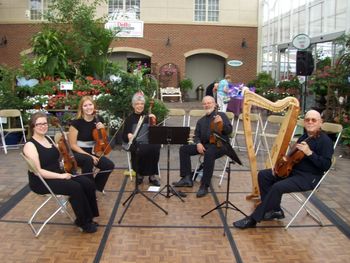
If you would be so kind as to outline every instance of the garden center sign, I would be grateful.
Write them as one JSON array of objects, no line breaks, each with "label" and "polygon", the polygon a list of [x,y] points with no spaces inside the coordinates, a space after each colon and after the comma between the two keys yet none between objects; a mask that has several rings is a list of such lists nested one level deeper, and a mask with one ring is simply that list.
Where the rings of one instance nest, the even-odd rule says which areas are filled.
[{"label": "garden center sign", "polygon": [[118,37],[135,37],[142,38],[143,36],[143,32],[144,22],[139,20],[134,21],[126,20],[116,20],[112,21],[110,20],[105,24],[105,28],[110,29],[114,31],[118,31],[119,32],[115,35]]}]

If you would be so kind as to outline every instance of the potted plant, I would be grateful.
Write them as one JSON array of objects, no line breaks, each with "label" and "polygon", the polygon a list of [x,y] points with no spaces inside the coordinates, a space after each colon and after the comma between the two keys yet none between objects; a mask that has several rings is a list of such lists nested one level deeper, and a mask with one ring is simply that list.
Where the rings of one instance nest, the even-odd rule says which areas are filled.
[{"label": "potted plant", "polygon": [[275,88],[275,82],[274,80],[269,73],[263,72],[262,72],[257,75],[256,79],[253,80],[247,83],[247,86],[250,87],[255,87],[255,91],[257,94],[261,94],[265,93],[270,90]]},{"label": "potted plant", "polygon": [[188,90],[189,92],[193,87],[193,81],[189,78],[185,78],[181,80],[179,84],[181,91],[183,94],[183,98],[187,98],[188,94]]}]

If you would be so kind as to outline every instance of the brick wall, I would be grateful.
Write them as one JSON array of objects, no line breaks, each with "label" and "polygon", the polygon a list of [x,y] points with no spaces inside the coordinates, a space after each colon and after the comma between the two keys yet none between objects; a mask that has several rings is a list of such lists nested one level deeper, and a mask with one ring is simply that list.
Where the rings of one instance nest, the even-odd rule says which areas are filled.
[{"label": "brick wall", "polygon": [[[144,38],[123,38],[113,42],[111,47],[125,47],[140,48],[152,52],[152,63],[155,63],[157,70],[163,65],[167,63],[175,63],[180,68],[180,78],[184,78],[185,68],[185,53],[197,49],[212,49],[228,54],[228,60],[234,59],[243,61],[243,65],[239,67],[226,66],[226,73],[231,74],[234,82],[246,82],[252,79],[256,76],[257,57],[257,27],[251,27],[214,26],[194,25],[158,24],[145,24],[144,31]],[[0,35],[6,35],[8,42],[7,46],[0,48],[0,63],[15,67],[20,65],[20,52],[30,48],[29,42],[32,35],[40,29],[39,25],[29,24],[0,24]],[[249,48],[241,48],[241,42],[244,37]],[[166,45],[168,36],[170,39],[170,46]]]}]

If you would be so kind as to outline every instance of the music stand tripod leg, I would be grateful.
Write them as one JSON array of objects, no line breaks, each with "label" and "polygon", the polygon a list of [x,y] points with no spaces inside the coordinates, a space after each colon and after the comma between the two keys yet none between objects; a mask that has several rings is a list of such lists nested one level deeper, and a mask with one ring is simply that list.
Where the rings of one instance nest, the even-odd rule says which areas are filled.
[{"label": "music stand tripod leg", "polygon": [[247,216],[245,213],[236,206],[232,204],[229,200],[230,182],[230,176],[231,170],[230,165],[235,162],[231,161],[230,161],[228,165],[227,174],[228,174],[227,179],[228,177],[227,184],[227,189],[226,196],[226,200],[221,203],[201,216],[202,218],[204,217],[215,210],[222,208],[226,209],[225,214],[225,220],[227,217],[227,209],[231,209],[237,211],[241,213],[245,216]]},{"label": "music stand tripod leg", "polygon": [[[137,177],[136,176],[135,183],[135,187],[133,191],[129,197],[123,202],[123,206],[125,206],[124,210],[118,222],[118,224],[120,224],[128,209],[136,194],[140,194],[144,197],[154,205],[164,212],[167,216],[168,212],[159,205],[153,200],[143,193],[139,188]],[[137,162],[135,163],[138,163],[138,159]],[[138,170],[137,168],[136,171]]]},{"label": "music stand tripod leg", "polygon": [[[154,198],[159,194],[167,198],[171,198],[170,197],[175,195],[176,196],[183,202],[185,202],[178,192],[171,186],[169,181],[170,173],[170,141],[168,141],[167,147],[167,184],[152,197]],[[166,195],[161,192],[166,188]]]}]

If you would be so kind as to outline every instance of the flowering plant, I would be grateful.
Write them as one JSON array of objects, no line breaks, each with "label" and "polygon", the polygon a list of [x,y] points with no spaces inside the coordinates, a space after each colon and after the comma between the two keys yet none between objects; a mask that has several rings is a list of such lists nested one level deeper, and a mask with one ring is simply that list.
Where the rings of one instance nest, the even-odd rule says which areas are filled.
[{"label": "flowering plant", "polygon": [[263,92],[262,96],[269,100],[274,102],[278,100],[280,100],[286,97],[290,96],[292,95],[287,92],[278,92],[272,89]]},{"label": "flowering plant", "polygon": [[339,84],[340,82],[339,77],[335,69],[334,69],[329,66],[325,66],[322,70],[317,70],[315,74],[312,75],[308,83],[310,89],[315,93],[322,96],[326,96],[328,91],[328,86],[331,84]]}]

